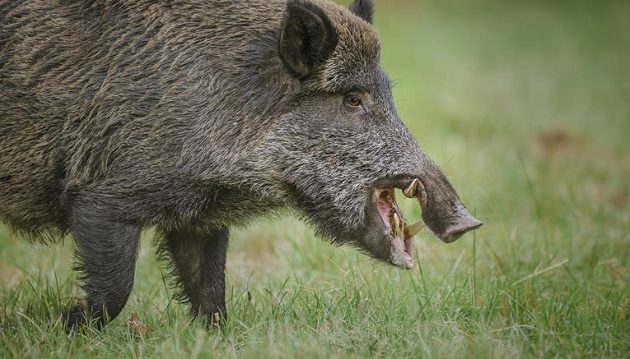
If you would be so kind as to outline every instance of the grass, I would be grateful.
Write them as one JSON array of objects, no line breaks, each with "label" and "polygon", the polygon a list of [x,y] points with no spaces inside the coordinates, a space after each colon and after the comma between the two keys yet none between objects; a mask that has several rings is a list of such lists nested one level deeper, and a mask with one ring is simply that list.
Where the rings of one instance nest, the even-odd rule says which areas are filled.
[{"label": "grass", "polygon": [[[171,292],[155,259],[149,233],[143,238],[134,291],[125,311],[102,332],[88,330],[68,337],[57,322],[62,305],[80,294],[73,284],[71,239],[61,246],[33,246],[16,238],[6,229],[0,229],[0,357],[344,357],[626,357],[630,351],[630,301],[627,270],[630,251],[630,52],[629,2],[583,2],[415,1],[393,0],[377,3],[377,25],[384,43],[384,65],[396,82],[395,96],[402,117],[427,151],[447,173],[468,206],[487,224],[478,231],[448,246],[425,234],[417,243],[420,266],[408,272],[373,262],[350,248],[335,248],[313,237],[313,232],[292,218],[262,219],[248,228],[235,231],[231,241],[228,269],[228,309],[232,318],[222,332],[207,332],[199,321],[190,323],[184,306],[171,301]],[[132,313],[149,328],[145,334],[126,325]],[[408,205],[403,211],[418,218],[418,209]]]}]

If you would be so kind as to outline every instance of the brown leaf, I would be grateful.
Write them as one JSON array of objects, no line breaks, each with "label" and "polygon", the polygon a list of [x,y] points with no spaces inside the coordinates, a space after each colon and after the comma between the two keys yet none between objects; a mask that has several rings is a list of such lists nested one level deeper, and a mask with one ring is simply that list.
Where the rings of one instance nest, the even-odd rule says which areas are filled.
[{"label": "brown leaf", "polygon": [[131,313],[131,314],[127,321],[127,326],[138,333],[143,336],[148,332],[148,327],[146,324],[142,323],[138,320],[136,315],[135,313]]}]

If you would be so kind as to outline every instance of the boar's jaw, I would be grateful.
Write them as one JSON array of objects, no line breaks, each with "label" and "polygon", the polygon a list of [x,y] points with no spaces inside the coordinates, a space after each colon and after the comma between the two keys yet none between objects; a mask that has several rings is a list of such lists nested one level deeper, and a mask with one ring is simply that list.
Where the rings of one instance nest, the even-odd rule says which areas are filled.
[{"label": "boar's jaw", "polygon": [[374,187],[370,192],[366,212],[367,223],[366,228],[366,232],[363,239],[364,246],[368,251],[371,256],[381,260],[387,261],[394,265],[404,269],[410,269],[414,267],[415,263],[413,256],[413,234],[410,234],[403,215],[396,202],[394,188],[384,188]]}]

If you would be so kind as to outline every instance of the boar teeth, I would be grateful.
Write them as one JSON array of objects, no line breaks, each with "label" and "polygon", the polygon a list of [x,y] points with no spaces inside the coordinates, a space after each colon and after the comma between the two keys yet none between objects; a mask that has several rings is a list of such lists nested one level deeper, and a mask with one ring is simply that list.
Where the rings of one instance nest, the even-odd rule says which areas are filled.
[{"label": "boar teeth", "polygon": [[403,190],[403,194],[408,198],[413,198],[416,196],[418,189],[419,185],[421,184],[419,180],[415,179]]},{"label": "boar teeth", "polygon": [[395,213],[394,213],[390,224],[392,228],[391,229],[393,237],[397,237],[399,233],[400,225],[400,220],[397,214]]},{"label": "boar teeth", "polygon": [[422,221],[418,221],[417,223],[410,225],[406,226],[405,231],[405,237],[406,239],[410,238],[414,236],[422,230],[425,226],[423,222]]}]

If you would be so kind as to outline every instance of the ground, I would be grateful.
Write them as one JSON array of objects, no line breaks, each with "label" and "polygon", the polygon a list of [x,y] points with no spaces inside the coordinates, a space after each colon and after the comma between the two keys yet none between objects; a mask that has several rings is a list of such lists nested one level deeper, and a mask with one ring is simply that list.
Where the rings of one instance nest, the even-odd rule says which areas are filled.
[{"label": "ground", "polygon": [[[31,245],[0,226],[0,357],[282,357],[436,357],[625,357],[630,351],[630,298],[627,284],[630,243],[630,2],[569,1],[418,1],[377,1],[376,25],[384,43],[383,64],[396,84],[394,92],[400,113],[425,150],[445,170],[470,210],[485,222],[484,227],[447,246],[428,234],[419,236],[416,249],[420,265],[408,272],[374,262],[350,248],[336,248],[314,237],[313,231],[292,217],[264,218],[232,235],[227,272],[229,321],[222,331],[207,331],[200,322],[190,323],[185,307],[172,301],[164,270],[155,259],[150,229],[143,237],[134,291],[124,312],[103,331],[88,330],[68,336],[58,324],[61,305],[81,293],[73,285],[71,238],[56,246]],[[419,209],[403,201],[408,217],[419,218]]]}]

